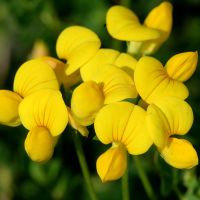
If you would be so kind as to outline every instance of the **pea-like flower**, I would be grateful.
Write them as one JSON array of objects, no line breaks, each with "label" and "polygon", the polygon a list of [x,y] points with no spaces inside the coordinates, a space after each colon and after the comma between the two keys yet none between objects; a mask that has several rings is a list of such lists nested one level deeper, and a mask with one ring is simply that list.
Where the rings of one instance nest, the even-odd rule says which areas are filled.
[{"label": "pea-like flower", "polygon": [[27,97],[20,103],[19,108],[19,115],[22,123],[29,131],[25,141],[25,149],[30,158],[34,161],[39,162],[44,162],[48,161],[51,157],[53,153],[55,144],[56,144],[57,138],[64,130],[68,122],[68,112],[60,92],[55,90],[45,89],[47,90],[41,90],[32,94]]},{"label": "pea-like flower", "polygon": [[20,121],[18,113],[18,107],[23,98],[24,98],[33,93],[42,89],[51,89],[58,90],[59,88],[59,84],[58,82],[55,74],[51,67],[47,64],[46,63],[39,60],[31,60],[21,65],[21,66],[18,70],[15,76],[14,81],[13,91],[4,90],[0,90],[0,99],[1,103],[0,108],[1,112],[0,113],[0,123],[3,124],[11,126],[16,126],[20,125]]},{"label": "pea-like flower", "polygon": [[94,125],[96,134],[99,140],[104,144],[112,144],[112,147],[111,147],[97,159],[96,165],[98,174],[103,182],[119,179],[124,173],[126,169],[127,163],[127,152],[133,155],[137,155],[145,153],[153,143],[147,131],[146,122],[146,112],[140,107],[136,105],[126,102],[117,102],[112,104],[107,105],[100,110],[97,115],[95,119]]},{"label": "pea-like flower", "polygon": [[191,77],[195,70],[197,65],[197,61],[198,57],[197,52],[184,52],[186,53],[177,54],[171,58],[170,58],[165,67],[156,59],[152,57],[143,56],[137,63],[134,75],[134,79],[136,88],[139,94],[145,102],[149,103],[149,104],[153,102],[157,99],[165,96],[172,96],[177,97],[182,99],[186,99],[189,94],[187,87],[184,85],[183,81],[185,81]]},{"label": "pea-like flower", "polygon": [[129,42],[128,47],[128,52],[135,54],[150,54],[155,52],[160,46],[168,37],[171,31],[172,25],[172,5],[168,2],[162,2],[159,6],[155,7],[148,15],[145,20],[143,26],[139,21],[138,17],[136,16],[134,12],[129,9],[122,6],[114,6],[110,8],[107,14],[106,19],[106,23],[108,31],[112,37],[121,40]]},{"label": "pea-like flower", "polygon": [[123,100],[127,98],[134,98],[137,96],[137,92],[135,89],[134,83],[131,77],[125,72],[119,68],[113,65],[103,65],[98,73],[92,75],[94,76],[89,80],[84,82],[77,87],[73,92],[71,102],[71,106],[72,112],[74,116],[79,122],[81,124],[86,126],[92,124],[97,113],[104,105]]},{"label": "pea-like flower", "polygon": [[184,139],[180,139],[173,136],[180,135],[185,135],[190,129],[192,125],[193,121],[193,113],[191,107],[184,101],[178,98],[174,97],[164,97],[166,98],[161,98],[156,101],[152,104],[148,106],[147,111],[147,123],[148,131],[154,143],[157,147],[163,158],[167,163],[176,168],[190,168],[198,164],[198,158],[197,154],[195,150],[190,142]]},{"label": "pea-like flower", "polygon": [[63,30],[59,36],[57,40],[56,47],[57,54],[59,58],[67,60],[66,61],[66,68],[65,72],[68,76],[69,75],[75,72],[91,58],[95,55],[99,48],[101,44],[100,40],[96,34],[94,32],[87,28],[79,26],[72,26]]}]

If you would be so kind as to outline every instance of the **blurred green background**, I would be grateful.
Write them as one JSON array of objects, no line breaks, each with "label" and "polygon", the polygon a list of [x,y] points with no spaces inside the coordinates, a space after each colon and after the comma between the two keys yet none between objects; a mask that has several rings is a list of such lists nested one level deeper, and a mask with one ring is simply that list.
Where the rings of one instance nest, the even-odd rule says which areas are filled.
[{"label": "blurred green background", "polygon": [[[106,30],[105,23],[105,16],[109,7],[116,4],[128,4],[137,14],[142,21],[150,10],[161,2],[160,0],[134,0],[136,1],[104,0],[10,0],[0,0],[0,89],[12,89],[12,85],[15,72],[22,63],[26,61],[31,51],[36,40],[41,39],[46,43],[52,56],[56,57],[55,48],[55,43],[59,33],[66,27],[73,25],[82,25],[92,29],[98,34],[102,41],[102,47],[113,48],[123,51],[125,46],[123,43],[116,41],[109,36]],[[62,199],[71,200],[76,199],[85,200],[89,199],[79,165],[73,142],[73,134],[69,127],[63,134],[62,138],[58,143],[52,160],[45,164],[41,165],[32,162],[27,156],[24,150],[23,144],[27,131],[22,127],[12,128],[0,125],[0,200],[18,199],[22,200],[29,199],[57,200]],[[153,147],[148,153],[139,157],[154,189],[158,199],[164,199],[200,200],[200,173],[199,166],[191,170],[177,170],[170,167],[162,160]],[[173,15],[174,19],[173,30],[169,39],[154,56],[164,63],[174,54],[186,51],[192,51],[199,50],[200,44],[200,0],[188,0],[176,1],[172,1],[174,7],[174,11]],[[83,145],[95,190],[100,200],[117,200],[122,199],[121,194],[121,180],[110,183],[102,183],[97,175],[95,165],[97,157],[103,152],[106,147],[89,137],[88,139],[82,138]],[[191,105],[194,111],[195,121],[190,133],[186,136],[194,145],[199,154],[200,150],[200,93],[199,89],[200,81],[200,70],[198,66],[194,76],[186,83],[190,91],[190,96],[187,100]],[[130,155],[129,160],[129,175],[130,193],[131,199],[142,200],[148,199],[137,173],[132,157]]]}]

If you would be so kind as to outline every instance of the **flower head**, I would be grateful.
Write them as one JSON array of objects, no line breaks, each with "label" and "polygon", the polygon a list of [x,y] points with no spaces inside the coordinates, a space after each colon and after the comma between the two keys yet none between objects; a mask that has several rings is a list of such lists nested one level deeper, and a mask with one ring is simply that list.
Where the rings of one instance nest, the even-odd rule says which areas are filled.
[{"label": "flower head", "polygon": [[58,91],[47,89],[49,90],[41,90],[32,94],[27,97],[20,103],[19,110],[19,115],[22,123],[29,131],[29,132],[25,141],[25,149],[28,154],[31,158],[33,160],[37,162],[44,162],[48,160],[51,156],[54,148],[55,142],[57,140],[57,136],[61,134],[65,128],[68,122],[68,114],[67,109],[63,100],[60,92]]},{"label": "flower head", "polygon": [[168,97],[164,98],[160,98],[152,104],[148,106],[147,111],[147,124],[148,130],[152,139],[154,143],[158,148],[162,156],[166,162],[174,167],[179,168],[190,168],[198,164],[198,159],[197,154],[191,143],[183,139],[179,139],[174,137],[174,135],[185,135],[190,129],[192,125],[193,121],[193,115],[191,107],[184,101],[178,98],[172,97]]},{"label": "flower head", "polygon": [[135,13],[128,9],[122,6],[114,6],[110,8],[107,14],[106,19],[107,29],[111,36],[119,40],[128,41],[128,52],[135,54],[150,54],[155,52],[168,37],[171,31],[172,25],[172,5],[168,2],[162,2],[159,6],[155,7],[148,15],[145,20],[143,26],[139,21]]},{"label": "flower head", "polygon": [[140,107],[136,105],[126,102],[117,102],[112,104],[107,105],[100,110],[95,119],[94,125],[96,134],[98,138],[102,143],[107,144],[112,144],[112,147],[99,157],[97,161],[97,171],[102,180],[102,181],[106,181],[115,180],[121,177],[126,169],[126,151],[133,155],[137,155],[145,153],[148,150],[152,143],[152,141],[147,131],[146,122],[146,112]]}]

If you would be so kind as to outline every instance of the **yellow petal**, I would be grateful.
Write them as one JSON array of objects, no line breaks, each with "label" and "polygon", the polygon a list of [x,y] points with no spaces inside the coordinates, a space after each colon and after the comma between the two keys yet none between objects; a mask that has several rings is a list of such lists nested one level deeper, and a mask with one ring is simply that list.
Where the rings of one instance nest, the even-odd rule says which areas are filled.
[{"label": "yellow petal", "polygon": [[96,166],[97,168],[97,172],[103,182],[112,181],[118,179],[122,177],[127,167],[127,157],[125,149],[124,150],[123,146],[119,145],[120,146],[113,147],[109,149],[100,156],[99,157],[97,160]]},{"label": "yellow petal", "polygon": [[102,143],[107,144],[113,142],[117,142],[123,144],[127,149],[129,153],[134,155],[141,154],[147,151],[152,144],[152,140],[151,140],[146,128],[146,114],[144,110],[138,106],[127,102],[116,102],[118,103],[113,103],[106,106],[101,109],[97,115],[95,119],[94,125],[96,134],[98,138]]},{"label": "yellow petal", "polygon": [[173,97],[168,97],[160,99],[159,99],[153,103],[161,109],[165,116],[168,121],[170,128],[170,135],[175,134],[183,135],[187,133],[190,129],[193,123],[193,113],[191,108],[189,104],[186,102],[180,99]]},{"label": "yellow petal", "polygon": [[188,140],[174,138],[170,138],[167,145],[166,145],[164,149],[161,150],[161,155],[166,162],[170,165],[176,168],[181,169],[188,169],[198,165],[198,158],[197,153],[190,142],[186,141]]},{"label": "yellow petal", "polygon": [[96,115],[96,114],[99,110],[104,104],[104,95],[103,93],[101,84],[97,84],[96,82],[92,81],[88,81],[79,85],[73,92],[71,100],[71,106],[72,112],[75,117],[81,125],[85,125],[86,126],[92,124]]},{"label": "yellow petal", "polygon": [[36,126],[40,126],[48,128],[52,136],[56,136],[62,133],[64,130],[68,122],[68,116],[67,109],[63,100],[62,97],[61,93],[59,91],[51,90],[41,90],[39,91],[34,93],[25,98],[21,103],[19,107],[19,115],[22,123],[26,128],[30,130],[32,129]]},{"label": "yellow petal", "polygon": [[55,74],[53,70],[48,64],[43,61],[36,59],[35,60],[31,60],[24,63],[18,70],[15,76],[14,83],[14,91],[19,94],[23,97],[30,95],[30,94],[42,89],[52,89],[56,90],[59,89],[59,85]]},{"label": "yellow petal", "polygon": [[121,53],[117,58],[113,64],[120,68],[128,74],[130,74],[128,75],[132,78],[134,77],[134,73],[136,66],[137,60],[132,56],[126,53]]},{"label": "yellow petal", "polygon": [[67,60],[67,64],[66,73],[68,75],[73,73],[74,72],[87,62],[91,58],[95,55],[99,48],[101,44],[100,40],[96,34],[94,32],[87,28],[79,26],[71,26],[71,27],[64,29],[59,36],[57,40],[56,47],[57,54],[59,58],[65,59]]},{"label": "yellow petal", "polygon": [[167,2],[162,2],[160,5],[151,10],[151,11],[146,18],[144,22],[144,25],[150,28],[153,28],[158,30],[161,31],[161,34],[159,38],[155,40],[145,42],[142,47],[142,52],[145,54],[150,54],[155,52],[160,46],[164,41],[166,41],[169,36],[170,32],[171,34],[172,24],[172,8],[173,10],[171,3]]},{"label": "yellow petal", "polygon": [[157,99],[162,97],[171,96],[178,97],[182,99],[184,99],[188,97],[188,90],[186,86],[183,83],[176,80],[171,79],[168,75],[166,71],[163,67],[161,63],[157,60],[155,58],[151,57],[143,56],[137,63],[136,69],[134,75],[134,79],[136,88],[140,96],[149,104],[153,102]]},{"label": "yellow petal", "polygon": [[192,76],[195,71],[197,66],[198,56],[197,50],[196,52],[186,52],[177,54],[170,58],[166,64],[166,70],[169,76],[173,79],[183,82],[187,80]]},{"label": "yellow petal", "polygon": [[0,124],[2,124],[10,126],[17,126],[21,124],[21,123],[18,112],[18,107],[22,99],[17,93],[6,90],[0,90]]},{"label": "yellow petal", "polygon": [[80,71],[83,81],[86,81],[93,80],[93,76],[96,74],[98,74],[101,69],[103,65],[108,64],[113,64],[119,55],[120,53],[118,51],[111,49],[99,49],[97,53],[95,55],[91,60],[81,67]]},{"label": "yellow petal", "polygon": [[190,129],[192,125],[193,121],[193,113],[191,107],[184,101],[180,99],[173,97],[168,97],[160,99],[159,99],[155,101],[153,105],[149,105],[148,110],[147,108],[148,118],[147,116],[148,128],[149,132],[152,137],[153,140],[156,145],[161,148],[165,145],[169,136],[175,134],[183,135],[187,133]]},{"label": "yellow petal", "polygon": [[143,41],[157,38],[160,36],[160,32],[154,29],[149,28],[142,25],[140,23],[136,15],[130,10],[129,9],[122,6],[113,6],[108,10],[106,18],[106,24],[109,34],[113,37],[120,40],[131,41]]},{"label": "yellow petal", "polygon": [[28,155],[33,161],[41,163],[48,161],[52,157],[54,149],[54,146],[57,139],[57,137],[52,137],[50,133],[49,134],[49,130],[44,127],[34,127],[34,128],[30,130],[26,138],[25,143],[25,149]]},{"label": "yellow petal", "polygon": [[69,123],[72,127],[73,128],[79,132],[80,132],[81,135],[87,137],[89,133],[89,132],[86,127],[79,124],[79,123],[75,118],[72,113],[71,109],[68,107],[67,106],[69,121]]},{"label": "yellow petal", "polygon": [[93,76],[92,80],[103,85],[103,91],[105,98],[105,99],[104,103],[107,104],[114,102],[123,100],[127,98],[136,98],[137,96],[137,92],[132,78],[125,72],[119,68],[113,65],[104,65],[98,73]]},{"label": "yellow petal", "polygon": [[147,111],[147,128],[153,142],[157,147],[162,148],[165,146],[168,139],[170,135],[170,126],[168,121],[165,115],[160,108],[153,104],[151,105],[149,105]]}]

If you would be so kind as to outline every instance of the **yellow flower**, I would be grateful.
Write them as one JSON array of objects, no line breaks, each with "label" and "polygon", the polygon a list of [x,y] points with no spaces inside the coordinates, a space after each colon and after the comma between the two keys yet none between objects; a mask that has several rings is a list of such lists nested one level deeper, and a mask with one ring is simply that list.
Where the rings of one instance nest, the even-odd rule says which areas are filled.
[{"label": "yellow flower", "polygon": [[172,97],[164,97],[166,98],[161,98],[156,101],[152,104],[148,106],[147,111],[147,124],[148,130],[152,139],[154,143],[157,147],[160,152],[162,157],[167,163],[176,168],[190,168],[198,164],[198,157],[196,152],[191,143],[183,139],[175,138],[171,136],[178,135],[185,135],[190,129],[192,125],[193,121],[193,115],[192,110],[188,104],[184,101],[178,98]]},{"label": "yellow flower", "polygon": [[101,70],[97,73],[93,74],[90,80],[86,81],[78,86],[74,91],[72,95],[71,104],[72,113],[79,123],[86,126],[92,124],[97,113],[105,104],[109,104],[115,102],[120,101],[127,98],[134,98],[138,95],[135,89],[134,83],[130,76],[125,72],[113,65],[102,65]]},{"label": "yellow flower", "polygon": [[118,102],[107,105],[100,110],[97,115],[94,122],[95,131],[98,138],[103,144],[113,144],[110,148],[98,158],[97,163],[97,171],[102,181],[104,182],[118,179],[123,175],[126,169],[127,163],[126,159],[126,155],[127,150],[129,154],[136,155],[142,154],[146,152],[152,144],[152,141],[147,131],[146,122],[146,112],[140,107],[136,105],[126,102]]},{"label": "yellow flower", "polygon": [[18,70],[15,76],[13,89],[13,93],[12,91],[2,90],[0,90],[1,109],[0,118],[0,123],[11,126],[16,126],[20,125],[20,120],[18,114],[18,106],[22,100],[22,99],[35,92],[42,89],[52,89],[57,90],[59,89],[59,85],[54,72],[48,64],[39,60],[32,60],[23,64]]},{"label": "yellow flower", "polygon": [[129,74],[132,79],[133,77],[133,76],[137,61],[135,58],[130,55],[126,53],[121,53],[118,51],[111,49],[105,49],[101,48],[103,49],[99,49],[95,55],[84,65],[82,66],[80,70],[81,76],[84,82],[85,81],[92,80],[94,74],[98,74],[101,69],[103,65],[108,64],[113,64],[120,68],[124,71]]},{"label": "yellow flower", "polygon": [[139,54],[150,54],[156,51],[160,46],[168,37],[171,31],[172,23],[172,5],[168,2],[163,2],[158,6],[156,7],[149,13],[144,22],[144,25],[140,24],[139,20],[135,13],[128,9],[122,6],[114,6],[110,8],[107,14],[106,19],[106,23],[108,31],[112,37],[121,40],[130,42],[128,45],[128,52],[135,54],[141,53]]},{"label": "yellow flower", "polygon": [[[170,75],[160,62],[154,58],[145,56],[140,59],[137,63],[136,69],[134,75],[134,79],[136,88],[139,94],[142,98],[143,100],[149,104],[162,97],[171,96],[178,97],[182,99],[186,99],[187,98],[189,93],[187,88],[181,81],[174,79]],[[177,66],[175,62],[173,66],[170,62],[170,66],[176,69],[180,68],[181,66]]]},{"label": "yellow flower", "polygon": [[64,59],[67,61],[66,66],[67,66],[65,71],[68,76],[77,70],[88,61],[89,61],[89,59],[93,57],[98,50],[101,44],[100,40],[96,34],[89,29],[79,26],[72,26],[62,31],[57,40],[56,47],[57,54],[59,58]]},{"label": "yellow flower", "polygon": [[55,90],[45,89],[47,90],[41,90],[32,94],[27,97],[20,103],[19,108],[19,115],[22,123],[29,131],[25,141],[25,149],[30,158],[34,161],[39,162],[44,162],[50,159],[53,153],[54,147],[56,143],[57,138],[64,130],[68,122],[68,112],[60,92]]}]

